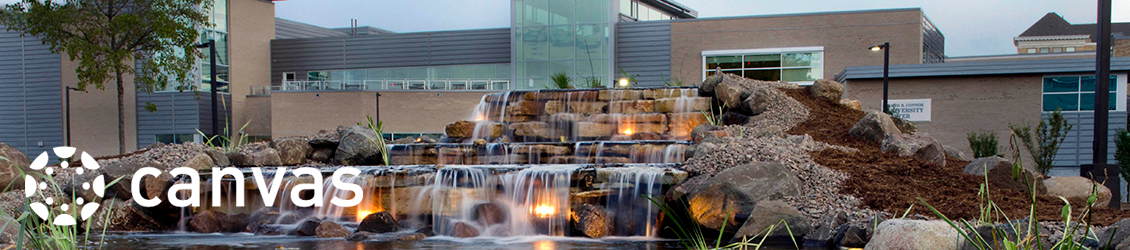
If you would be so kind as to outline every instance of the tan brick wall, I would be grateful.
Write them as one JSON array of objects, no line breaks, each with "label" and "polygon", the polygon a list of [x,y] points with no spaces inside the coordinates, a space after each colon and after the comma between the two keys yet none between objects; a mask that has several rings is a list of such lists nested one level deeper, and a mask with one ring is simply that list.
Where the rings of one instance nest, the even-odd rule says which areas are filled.
[{"label": "tan brick wall", "polygon": [[824,46],[824,78],[830,79],[848,66],[878,65],[883,63],[883,53],[870,51],[869,47],[887,42],[891,43],[891,64],[914,64],[922,62],[922,12],[918,10],[903,11],[774,17],[708,19],[672,22],[671,61],[673,75],[681,76],[689,82],[696,84],[702,82],[702,52],[709,50],[724,50],[818,46]]},{"label": "tan brick wall", "polygon": [[233,123],[233,126],[243,126],[245,123],[249,125],[243,130],[247,133],[253,135],[271,135],[271,96],[246,96],[242,109],[246,112],[244,118],[248,119],[242,122],[244,123]]},{"label": "tan brick wall", "polygon": [[1130,39],[1120,39],[1114,41],[1114,49],[1112,57],[1130,57]]},{"label": "tan brick wall", "polygon": [[[915,122],[919,130],[939,140],[942,144],[957,147],[969,157],[973,156],[966,137],[967,133],[983,129],[997,132],[1003,153],[1008,153],[1009,123],[1036,122],[1041,118],[1041,75],[1009,75],[1004,76],[947,77],[923,78],[899,78],[890,80],[889,91],[889,99],[931,99],[931,122]],[[880,110],[882,95],[882,79],[847,80],[844,98],[859,100],[865,110]],[[1025,155],[1025,166],[1033,166],[1028,155]]]},{"label": "tan brick wall", "polygon": [[[376,118],[376,92],[274,92],[270,98],[271,112],[270,116],[272,136],[276,138],[280,137],[312,134],[322,129],[333,129],[340,125],[350,126],[364,120],[367,115]],[[380,118],[384,123],[384,132],[412,133],[416,132],[431,133],[442,133],[448,124],[461,120],[466,120],[485,92],[381,92],[380,103]]]},{"label": "tan brick wall", "polygon": [[274,7],[273,3],[256,0],[231,0],[229,4],[229,31],[230,65],[231,69],[230,78],[232,97],[232,124],[239,127],[251,120],[245,132],[254,135],[270,135],[270,119],[261,119],[266,112],[269,118],[269,105],[253,104],[246,97],[253,86],[270,86],[270,40],[274,38]]},{"label": "tan brick wall", "polygon": [[[104,90],[99,90],[92,84],[86,86],[86,92],[80,92],[72,91],[70,95],[71,114],[71,129],[72,145],[95,156],[110,156],[119,154],[118,126],[118,116],[116,82],[107,82]],[[124,84],[124,120],[126,138],[125,142],[127,151],[137,150],[136,113],[136,91],[133,82],[133,75],[126,74]],[[70,60],[69,56],[62,54],[61,59],[61,85],[66,86],[76,87],[79,81],[75,72],[79,62]],[[64,99],[62,110],[66,112]]]}]

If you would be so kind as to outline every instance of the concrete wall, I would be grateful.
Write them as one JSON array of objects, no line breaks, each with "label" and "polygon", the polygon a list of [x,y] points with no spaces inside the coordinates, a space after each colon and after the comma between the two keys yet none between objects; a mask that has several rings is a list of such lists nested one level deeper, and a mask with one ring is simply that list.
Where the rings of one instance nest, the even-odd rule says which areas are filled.
[{"label": "concrete wall", "polygon": [[[96,157],[101,156],[119,155],[119,151],[116,83],[105,83],[105,90],[99,90],[92,84],[88,85],[85,92],[71,92],[71,102],[72,144],[79,149],[87,152]],[[124,84],[124,120],[126,151],[132,151],[137,149],[137,115],[136,102],[137,92],[133,83],[133,75],[126,74]],[[75,72],[78,62],[70,60],[69,55],[59,55],[61,58],[62,86],[77,86],[79,81]]]},{"label": "concrete wall", "polygon": [[[270,96],[257,96],[253,95],[251,96],[246,96],[243,105],[239,108],[246,112],[244,118],[246,118],[245,122],[250,121],[244,132],[251,135],[271,135],[271,100]],[[243,126],[244,123],[236,123],[236,126]]]},{"label": "concrete wall", "polygon": [[269,118],[269,105],[251,105],[245,97],[250,94],[250,88],[270,86],[271,75],[271,57],[270,42],[274,38],[275,12],[274,3],[255,0],[230,0],[229,5],[229,13],[230,78],[230,89],[232,101],[232,124],[239,127],[250,121],[248,128],[258,128],[253,130],[245,130],[247,134],[261,136],[270,135],[270,119],[254,119],[254,117],[262,117],[265,112]]},{"label": "concrete wall", "polygon": [[[271,135],[276,138],[289,136],[310,135],[324,129],[333,129],[340,125],[349,126],[365,120],[367,115],[377,118],[376,105],[376,92],[360,91],[341,91],[337,92],[274,92],[270,97],[271,117]],[[384,133],[410,133],[415,132],[442,133],[446,125],[467,118],[486,92],[451,92],[398,91],[394,92],[380,92],[380,118],[384,123]]]},{"label": "concrete wall", "polygon": [[672,21],[671,57],[672,73],[682,77],[691,83],[701,83],[703,67],[702,52],[708,50],[726,50],[817,46],[824,46],[824,78],[832,79],[847,66],[855,66],[883,64],[883,53],[869,51],[869,47],[887,42],[891,43],[891,64],[913,64],[922,63],[923,30],[923,13],[918,9],[890,10],[749,17],[739,17]]}]

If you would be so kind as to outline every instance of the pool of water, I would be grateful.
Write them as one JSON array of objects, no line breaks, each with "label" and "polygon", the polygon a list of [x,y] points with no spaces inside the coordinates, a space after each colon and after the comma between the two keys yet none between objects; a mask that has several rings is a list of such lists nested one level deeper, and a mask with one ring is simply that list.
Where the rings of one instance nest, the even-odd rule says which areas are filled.
[{"label": "pool of water", "polygon": [[[500,249],[530,249],[539,250],[562,249],[645,249],[649,250],[684,249],[678,241],[674,240],[635,237],[627,238],[611,238],[593,239],[574,237],[531,236],[498,238],[479,238],[465,239],[439,236],[415,241],[371,242],[353,242],[340,239],[325,239],[310,237],[253,235],[245,233],[233,234],[162,233],[157,234],[108,234],[99,242],[99,235],[91,235],[89,249],[139,249],[154,250],[167,249],[190,250],[283,249],[386,249],[394,250],[407,249],[477,249],[481,250]],[[785,247],[778,246],[761,249],[796,249],[790,246]]]}]

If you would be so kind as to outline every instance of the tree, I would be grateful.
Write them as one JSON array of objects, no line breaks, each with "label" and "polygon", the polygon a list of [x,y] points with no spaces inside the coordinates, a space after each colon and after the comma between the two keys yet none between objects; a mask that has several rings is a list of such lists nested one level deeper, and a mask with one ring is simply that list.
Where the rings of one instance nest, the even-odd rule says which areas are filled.
[{"label": "tree", "polygon": [[[211,9],[211,1],[203,0],[68,0],[61,2],[46,0],[23,0],[17,3],[6,5],[0,15],[0,24],[6,26],[8,30],[39,37],[56,54],[66,53],[71,59],[79,61],[76,71],[79,82],[77,88],[84,91],[91,85],[100,90],[105,90],[105,84],[112,79],[116,82],[120,154],[126,152],[124,117],[125,110],[123,79],[125,75],[135,75],[134,80],[137,90],[149,93],[167,88],[169,82],[178,82],[177,90],[195,90],[193,73],[196,61],[204,55],[195,48],[200,32],[197,28],[207,25],[207,11]],[[146,109],[151,112],[156,109],[153,104],[147,103]]]},{"label": "tree", "polygon": [[1038,125],[1035,133],[1033,134],[1029,125],[1016,125],[1010,124],[1009,126],[1013,133],[1016,134],[1021,143],[1031,155],[1036,165],[1037,170],[1042,174],[1046,175],[1051,168],[1061,143],[1063,142],[1067,134],[1073,127],[1063,116],[1060,110],[1056,110],[1047,121],[1041,120]]},{"label": "tree", "polygon": [[[1115,141],[1116,147],[1115,156],[1121,177],[1125,180],[1130,180],[1130,131],[1120,129],[1115,134]],[[1130,187],[1130,183],[1127,183],[1127,187]]]}]

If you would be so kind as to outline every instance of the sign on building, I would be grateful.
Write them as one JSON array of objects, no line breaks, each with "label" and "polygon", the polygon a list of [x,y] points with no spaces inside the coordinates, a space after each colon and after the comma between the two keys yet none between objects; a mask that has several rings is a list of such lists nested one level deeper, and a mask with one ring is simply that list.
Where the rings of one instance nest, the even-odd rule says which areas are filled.
[{"label": "sign on building", "polygon": [[898,100],[890,100],[890,110],[900,118],[908,121],[917,122],[921,121],[928,122],[931,120],[931,99],[902,99]]}]

